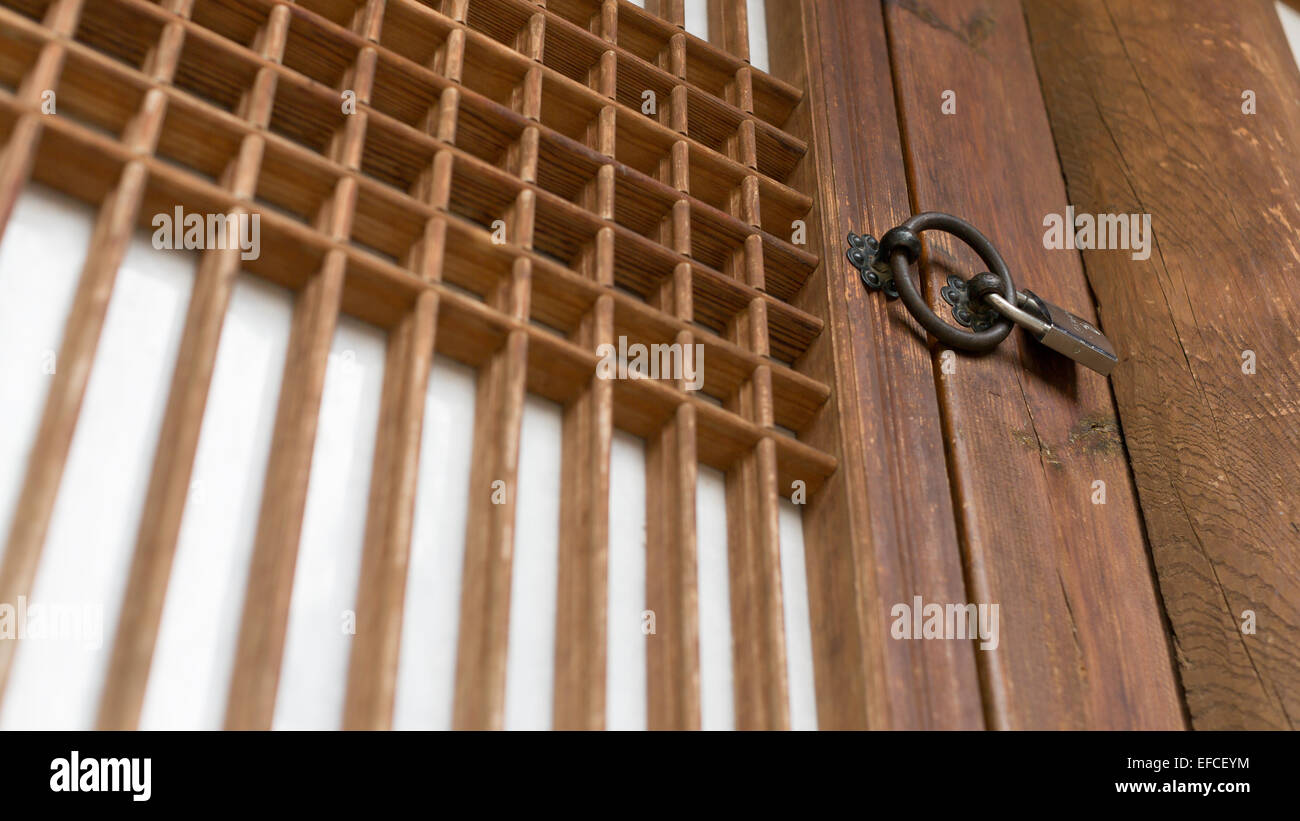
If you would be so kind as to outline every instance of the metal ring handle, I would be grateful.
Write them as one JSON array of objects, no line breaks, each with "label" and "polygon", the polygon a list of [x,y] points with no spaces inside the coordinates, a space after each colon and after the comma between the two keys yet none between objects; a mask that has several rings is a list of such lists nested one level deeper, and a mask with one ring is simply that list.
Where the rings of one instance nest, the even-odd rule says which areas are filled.
[{"label": "metal ring handle", "polygon": [[[926,330],[942,343],[948,346],[973,351],[987,351],[995,347],[1007,337],[1013,328],[1013,322],[1003,317],[990,327],[982,331],[963,331],[944,321],[930,308],[911,276],[910,263],[905,250],[896,248],[892,252],[889,260],[895,284],[900,298],[909,311]],[[955,216],[940,212],[925,212],[909,218],[899,227],[918,234],[927,230],[938,230],[953,235],[974,250],[991,272],[1001,278],[1003,295],[1010,304],[1015,305],[1017,300],[1016,290],[1005,262],[989,240],[971,224]]]}]

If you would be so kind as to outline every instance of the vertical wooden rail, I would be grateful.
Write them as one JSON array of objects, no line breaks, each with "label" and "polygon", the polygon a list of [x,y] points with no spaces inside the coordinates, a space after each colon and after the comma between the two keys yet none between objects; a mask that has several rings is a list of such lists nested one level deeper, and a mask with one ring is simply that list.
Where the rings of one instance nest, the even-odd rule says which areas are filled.
[{"label": "vertical wooden rail", "polygon": [[[737,729],[789,729],[789,710],[779,538],[779,501],[775,441],[766,436],[728,472],[726,481],[727,521],[733,651],[734,705]],[[775,426],[770,365],[760,364],[732,400],[733,410],[769,431]],[[766,305],[762,298],[754,298],[732,328],[733,340],[763,358],[770,354]],[[737,253],[732,273],[760,291],[766,289],[761,235],[751,233]],[[733,214],[755,229],[761,225],[758,178],[751,172],[731,198]],[[753,122],[745,119],[735,142],[739,162],[752,170],[757,168],[756,142],[752,139]],[[752,109],[752,76],[743,70],[736,77],[738,97]],[[727,21],[732,26],[725,39],[745,38],[743,1],[738,22]]]},{"label": "vertical wooden rail", "polygon": [[[648,638],[647,667],[648,729],[698,729],[701,723],[696,508],[697,461],[695,408],[683,401],[659,432],[646,441],[646,548],[646,607],[655,614],[657,633]],[[683,194],[673,207],[669,236],[674,251],[691,254],[691,234],[689,192],[689,144],[681,139],[674,144],[665,168],[666,181]],[[657,307],[689,323],[693,319],[692,270],[688,261],[677,264],[672,278],[661,286]],[[676,86],[670,115],[673,129],[684,135],[687,128],[684,87]],[[670,58],[675,76],[685,78],[685,36],[679,33],[670,42]],[[693,351],[693,333],[682,330],[673,342]]]},{"label": "vertical wooden rail", "polygon": [[[528,320],[531,263],[527,257],[517,257],[510,275],[490,301],[520,324],[509,330],[503,344],[479,370],[476,396],[472,462],[459,628],[453,726],[457,729],[501,729],[503,725],[511,579],[514,542],[519,447],[527,373],[527,332],[523,326]],[[509,242],[525,248],[532,248],[535,195],[527,188],[520,193],[506,218]],[[531,120],[539,120],[541,109],[541,71],[534,64],[513,97],[518,111]],[[526,181],[536,180],[539,146],[534,126],[527,127],[519,142],[518,175]],[[533,29],[538,55],[544,32]]]},{"label": "vertical wooden rail", "polygon": [[646,443],[646,573],[647,577],[646,608],[655,614],[657,632],[648,637],[647,665],[648,729],[699,729],[701,720],[695,498],[697,472],[695,408],[682,403],[661,430]]},{"label": "vertical wooden rail", "polygon": [[[371,481],[357,603],[357,629],[350,656],[343,724],[345,729],[390,729],[392,722],[419,464],[424,406],[432,360],[438,302],[435,292],[425,291],[390,333]],[[439,212],[427,222],[425,232],[408,262],[423,280],[439,281],[444,258],[446,218]],[[424,201],[440,210],[446,208],[450,189],[452,156],[442,150],[436,154],[419,193]],[[435,136],[449,142],[453,139],[459,97],[451,87],[430,113],[429,123]],[[372,42],[378,39],[378,25],[366,32]]]},{"label": "vertical wooden rail", "polygon": [[[1062,358],[1017,331],[987,357],[954,356],[955,370],[939,375],[939,394],[973,602],[1000,605],[998,649],[977,651],[989,722],[993,728],[1060,729],[1172,729],[1184,724],[1167,638],[1155,596],[1142,528],[1107,380]],[[1091,319],[1090,296],[1077,252],[1044,248],[1044,215],[1064,211],[1066,200],[1059,162],[1044,109],[1019,0],[989,0],[977,10],[958,0],[933,0],[924,16],[899,3],[885,6],[915,211],[939,210],[972,218],[996,245],[1021,287],[1035,290]],[[924,265],[934,311],[947,309],[937,290],[949,273],[971,274],[974,256],[949,237],[927,235]],[[946,89],[955,92],[956,114],[943,113],[941,96]],[[1098,480],[1105,482],[1105,505],[1095,502]],[[936,26],[965,35],[935,37]]]},{"label": "vertical wooden rail", "polygon": [[721,48],[742,59],[749,60],[749,41],[746,0],[708,0],[707,8],[708,16],[708,40]]},{"label": "vertical wooden rail", "polygon": [[[39,110],[43,93],[56,87],[66,51],[66,43],[55,38],[43,45],[33,67],[24,79],[16,95],[18,103],[28,109],[17,120],[0,157],[0,240],[3,236],[16,202],[31,174],[42,129],[42,119],[47,116]],[[44,23],[56,36],[68,37],[75,31],[84,0],[55,0],[47,12]]]},{"label": "vertical wooden rail", "polygon": [[645,0],[644,7],[646,11],[680,27],[685,25],[685,9],[684,0]]},{"label": "vertical wooden rail", "polygon": [[787,127],[810,144],[810,153],[795,170],[789,184],[815,194],[815,206],[808,218],[809,237],[818,237],[821,263],[795,303],[826,320],[826,329],[802,359],[799,370],[837,388],[835,393],[800,439],[835,455],[840,468],[810,499],[803,515],[819,727],[841,729],[982,728],[982,704],[971,642],[893,640],[890,634],[890,608],[919,594],[928,602],[967,601],[934,384],[934,371],[921,329],[900,303],[868,293],[844,258],[844,235],[850,231],[879,233],[910,215],[881,4],[839,0],[766,0],[771,61],[776,74],[807,92]]},{"label": "vertical wooden rail", "polygon": [[[226,713],[227,729],[269,729],[273,717],[317,426],[330,346],[337,320],[346,262],[341,250],[328,250],[320,269],[305,284],[296,301],[254,546]],[[356,203],[357,179],[344,175],[337,183],[332,197],[318,219],[318,227],[336,240],[348,239]],[[363,108],[345,119],[330,157],[352,171],[359,167],[366,122]],[[374,77],[376,52],[370,47],[361,49],[350,75],[357,100],[368,100]],[[370,0],[357,22],[363,36],[375,37],[382,22],[382,0]],[[288,15],[291,7],[276,5],[271,15]]]},{"label": "vertical wooden rail", "polygon": [[1273,2],[1045,2],[1026,0],[1025,19],[1070,201],[1080,214],[1121,214],[1149,220],[1145,251],[1102,248],[1081,252],[1105,331],[1115,340],[1120,359],[1112,381],[1193,727],[1210,730],[1295,729],[1300,722],[1300,430],[1300,302],[1294,285],[1300,262],[1294,226],[1300,225],[1299,168],[1295,147],[1300,139],[1300,75]]},{"label": "vertical wooden rail", "polygon": [[[779,501],[775,441],[766,436],[728,471],[726,483],[727,521],[736,724],[737,729],[789,729],[789,710],[779,543]],[[771,366],[759,365],[741,390],[734,409],[763,427],[772,427]],[[763,301],[755,298],[745,320],[750,343],[759,351],[767,343]]]},{"label": "vertical wooden rail", "polygon": [[[27,471],[0,571],[0,601],[11,602],[30,593],[89,378],[117,273],[131,239],[149,176],[143,157],[154,153],[166,111],[167,97],[157,84],[169,82],[177,66],[185,30],[178,22],[164,26],[157,46],[144,69],[154,84],[145,94],[138,112],[126,127],[121,141],[138,157],[127,162],[118,181],[100,207],[87,256],[66,325],[58,357],[60,366],[54,375],[28,463]],[[0,642],[0,697],[11,672],[17,642]],[[51,17],[70,32],[76,30],[76,6],[52,10]],[[51,81],[55,77],[58,55],[52,55],[39,63]],[[173,9],[185,17],[193,0],[176,0]]]},{"label": "vertical wooden rail", "polygon": [[[104,691],[101,698],[98,721],[99,729],[134,729],[138,724],[190,483],[199,436],[225,315],[240,265],[239,249],[205,250],[197,272],[156,451]],[[244,137],[221,182],[238,198],[251,200],[255,194],[265,140],[259,132]],[[269,121],[276,84],[274,69],[260,68],[242,106],[241,115],[257,128],[265,128]],[[257,50],[267,60],[279,62],[288,35],[288,13],[271,14],[258,39]],[[231,213],[237,217],[249,212],[239,207]]]},{"label": "vertical wooden rail", "polygon": [[344,729],[387,729],[391,727],[417,479],[425,395],[432,361],[437,300],[433,291],[425,291],[389,336],[379,423],[371,480],[357,604],[357,632],[352,643],[343,721]]},{"label": "vertical wooden rail", "polygon": [[[586,389],[564,409],[560,526],[560,544],[556,640],[554,725],[555,729],[602,729],[604,725],[608,546],[609,534],[610,451],[612,440],[612,384],[594,375]],[[599,297],[581,332],[584,347],[613,343],[613,298],[607,295]],[[612,266],[602,269],[612,274]]]},{"label": "vertical wooden rail", "polygon": [[[603,729],[605,719],[605,683],[607,634],[610,462],[613,433],[613,397],[611,381],[594,375],[583,392],[566,406],[563,416],[558,584],[553,727],[557,729]],[[604,344],[614,344],[614,300],[608,293],[598,298],[580,329],[578,343],[594,351]],[[583,273],[603,286],[614,286],[614,230],[603,226],[583,261]],[[600,167],[594,186],[594,202],[588,204],[602,219],[614,220],[615,167],[607,164]],[[602,108],[595,131],[596,149],[611,159],[615,148],[615,108],[611,104]],[[613,51],[603,53],[595,78],[598,89],[611,100],[615,97],[616,62]],[[612,41],[616,19],[601,18],[602,33]]]}]

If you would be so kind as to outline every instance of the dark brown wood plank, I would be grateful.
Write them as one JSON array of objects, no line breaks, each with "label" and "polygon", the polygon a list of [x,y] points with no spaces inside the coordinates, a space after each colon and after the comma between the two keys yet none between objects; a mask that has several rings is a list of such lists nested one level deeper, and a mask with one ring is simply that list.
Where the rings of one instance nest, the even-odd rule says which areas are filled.
[{"label": "dark brown wood plank", "polygon": [[917,326],[902,306],[868,294],[842,255],[847,232],[897,224],[910,213],[894,107],[883,20],[877,5],[834,1],[798,4],[790,0],[767,0],[768,29],[774,73],[807,92],[787,126],[808,141],[816,162],[803,161],[790,184],[818,195],[808,226],[823,260],[795,304],[826,320],[826,329],[798,364],[800,371],[839,388],[800,440],[834,454],[840,469],[809,500],[803,515],[819,722],[821,728],[977,728],[984,725],[973,651],[967,642],[900,642],[890,638],[889,607],[920,593],[928,601],[963,601],[966,597],[944,456],[931,362]]},{"label": "dark brown wood plank", "polygon": [[[1070,198],[1080,213],[1150,213],[1153,236],[1149,260],[1116,250],[1085,250],[1083,259],[1105,329],[1116,341],[1121,359],[1112,379],[1193,724],[1198,729],[1295,728],[1300,711],[1300,434],[1300,344],[1297,340],[1300,300],[1294,287],[1300,256],[1294,237],[1300,221],[1295,147],[1300,138],[1300,76],[1271,2],[1053,2],[1026,1],[1026,19]],[[1257,633],[1242,631],[1244,612],[1257,614]],[[1255,93],[1255,114],[1243,110],[1247,89]],[[1254,354],[1255,372],[1245,373],[1245,350]]]},{"label": "dark brown wood plank", "polygon": [[[1184,725],[1180,699],[1109,386],[1103,377],[1073,365],[1017,331],[988,356],[954,355],[953,372],[939,374],[939,392],[972,602],[999,605],[1000,643],[996,650],[977,652],[989,723],[994,728],[1176,728]],[[1042,218],[1065,208],[1065,193],[1018,0],[935,0],[886,4],[886,18],[915,211],[946,211],[975,221],[1001,252],[1018,283],[1090,318],[1090,300],[1078,254],[1044,249]],[[949,272],[968,276],[982,269],[967,248],[943,235],[927,235],[929,301],[937,312],[945,306],[936,292]],[[1106,504],[1093,504],[1094,481],[1106,482]],[[945,113],[942,104],[946,91],[954,92],[955,113]]]}]

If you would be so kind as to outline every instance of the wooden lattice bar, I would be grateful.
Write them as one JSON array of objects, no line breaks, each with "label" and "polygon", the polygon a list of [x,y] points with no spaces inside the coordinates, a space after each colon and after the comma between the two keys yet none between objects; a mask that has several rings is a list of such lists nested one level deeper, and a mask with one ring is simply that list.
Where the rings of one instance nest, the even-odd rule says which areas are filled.
[{"label": "wooden lattice bar", "polygon": [[[63,367],[56,372],[43,412],[18,505],[24,515],[17,517],[9,535],[4,564],[0,568],[0,589],[8,602],[30,593],[86,388],[113,286],[141,206],[148,173],[145,163],[136,157],[126,163],[101,204],[91,239],[91,252],[83,268],[59,354]],[[155,150],[166,104],[166,96],[155,86],[142,96],[119,127],[119,138],[130,155],[147,155]],[[149,31],[161,41],[156,51],[130,53],[153,83],[167,83],[175,72],[179,52],[174,44],[184,34],[174,26]],[[0,694],[12,666],[14,652],[10,644],[0,651]],[[99,18],[83,9],[79,29],[99,30],[94,24]],[[53,10],[53,18],[59,22],[71,20],[71,16]]]},{"label": "wooden lattice bar", "polygon": [[[227,727],[234,729],[268,729],[271,724],[288,620],[298,545],[300,538],[317,423],[331,340],[336,325],[345,261],[341,251],[328,251],[320,270],[311,277],[299,298],[292,326],[283,387],[279,402],[247,595],[241,627],[227,713]],[[333,239],[344,240],[351,234],[359,198],[355,176],[339,176],[327,198],[315,208],[315,226]],[[365,125],[365,111],[334,125],[321,147],[338,164],[353,169],[359,164]],[[359,101],[368,97],[373,76],[373,51],[362,50],[355,60],[354,85]],[[367,13],[357,20],[361,27],[372,25],[376,16]],[[271,11],[271,26],[282,13],[280,5]],[[293,36],[293,20],[289,20],[290,40]]]},{"label": "wooden lattice bar", "polygon": [[[132,230],[171,209],[260,217],[262,254],[248,261],[221,249],[203,252],[185,324],[99,716],[102,727],[133,727],[138,722],[225,313],[241,270],[295,291],[295,306],[228,700],[227,727],[269,728],[274,710],[316,430],[331,342],[340,315],[386,328],[388,344],[363,548],[356,637],[349,666],[344,722],[351,728],[391,726],[424,402],[434,352],[479,369],[453,722],[462,728],[502,726],[520,428],[527,392],[564,405],[554,724],[559,727],[601,728],[604,718],[610,448],[615,427],[647,439],[647,606],[659,613],[659,635],[648,648],[650,727],[700,726],[695,503],[698,464],[727,471],[737,707],[747,726],[788,726],[776,511],[799,481],[812,494],[836,468],[834,457],[793,437],[813,423],[832,391],[796,366],[822,333],[823,319],[791,304],[818,265],[818,256],[787,240],[813,199],[787,184],[807,145],[783,129],[800,98],[799,90],[749,66],[745,3],[728,0],[710,6],[710,43],[684,31],[680,1],[645,10],[617,0],[428,0],[181,0],[58,0],[40,8],[16,1],[0,3],[0,32],[19,46],[0,63],[0,124],[7,139],[0,163],[0,217],[7,216],[28,176],[102,206],[0,575],[0,592],[11,598],[30,588],[118,264]],[[700,393],[686,374],[611,381],[597,376],[598,350],[621,342],[703,349]],[[0,648],[0,684],[12,664],[12,642]],[[57,114],[40,111],[44,90],[57,91]],[[64,159],[87,157],[74,171]]]},{"label": "wooden lattice bar", "polygon": [[[182,518],[221,331],[239,265],[237,249],[213,249],[204,252],[198,268],[163,423],[148,490],[100,712],[99,726],[106,729],[133,728],[138,721]],[[265,141],[256,131],[242,137],[237,155],[228,166],[221,182],[238,198],[251,197],[256,188]],[[269,69],[260,69],[240,112],[254,127],[264,127],[269,119],[276,77]],[[275,61],[281,58],[288,29],[288,14],[273,15],[259,44],[262,56]],[[236,219],[249,212],[240,207],[231,213]],[[168,31],[180,31],[180,20],[170,23]]]}]

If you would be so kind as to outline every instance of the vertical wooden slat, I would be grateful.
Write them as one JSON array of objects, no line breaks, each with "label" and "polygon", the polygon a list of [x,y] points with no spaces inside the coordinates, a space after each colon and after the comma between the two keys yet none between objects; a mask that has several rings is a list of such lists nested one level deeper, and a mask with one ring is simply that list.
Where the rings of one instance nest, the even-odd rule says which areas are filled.
[{"label": "vertical wooden slat", "polygon": [[[610,457],[613,418],[612,383],[594,375],[585,391],[564,409],[554,704],[555,729],[600,729],[604,727],[608,541],[609,527]],[[584,335],[586,345],[613,344],[613,299],[607,295],[597,300]]]},{"label": "vertical wooden slat", "polygon": [[[456,729],[500,729],[503,725],[511,577],[514,542],[519,445],[527,378],[527,333],[519,326],[509,331],[502,347],[478,371],[467,531],[462,585],[453,724]],[[490,300],[496,308],[521,323],[528,319],[531,282],[531,263],[525,256],[515,259],[510,275]],[[524,248],[532,248],[536,196],[527,188],[519,193],[506,218],[509,241]],[[534,120],[540,117],[541,85],[538,67],[530,69],[516,101],[520,114]],[[519,175],[526,180],[536,175],[539,145],[535,137],[519,141]]]},{"label": "vertical wooden slat", "polygon": [[[30,593],[90,374],[117,273],[131,239],[148,180],[148,170],[142,158],[127,162],[116,184],[101,206],[80,280],[66,324],[58,359],[60,367],[54,374],[37,434],[28,458],[27,470],[0,572],[0,601],[12,602]],[[135,153],[146,156],[155,150],[166,109],[166,96],[159,88],[149,89],[121,139]],[[145,70],[152,80],[168,82],[176,69],[184,27],[174,21],[163,28],[158,49],[153,50]],[[11,672],[17,641],[0,643],[0,697]],[[76,7],[61,8],[53,16],[70,31],[75,29]],[[58,56],[49,56],[45,62],[56,65]],[[182,4],[179,11],[185,13],[189,6]]]},{"label": "vertical wooden slat", "polygon": [[[682,403],[659,432],[648,439],[646,453],[646,547],[647,609],[655,613],[656,633],[648,638],[647,667],[648,728],[653,729],[698,729],[701,723],[696,508],[697,464],[695,407]],[[683,140],[674,144],[667,168],[668,182],[684,195],[674,205],[670,239],[673,249],[688,256],[691,251],[690,203],[684,198],[689,190],[688,146]],[[658,295],[658,308],[688,322],[693,318],[692,271],[689,262],[678,263],[672,278],[664,283]],[[693,334],[682,330],[673,341],[685,351],[693,346]]]},{"label": "vertical wooden slat", "polygon": [[646,0],[644,7],[646,11],[678,26],[685,26],[685,7],[684,0]]},{"label": "vertical wooden slat", "polygon": [[[789,709],[779,545],[779,498],[775,442],[765,437],[728,472],[726,480],[727,522],[733,649],[733,678],[736,725],[737,729],[789,729]],[[763,427],[772,428],[773,418],[770,365],[759,365],[735,398],[735,410]],[[761,299],[754,299],[741,321],[741,341],[761,356],[767,353],[766,305]]]},{"label": "vertical wooden slat", "polygon": [[775,73],[807,91],[788,128],[809,143],[813,156],[797,168],[789,183],[815,194],[816,204],[808,218],[809,238],[818,237],[822,262],[795,303],[826,320],[826,328],[801,361],[802,371],[837,388],[832,398],[800,439],[835,455],[840,466],[819,492],[810,496],[803,515],[819,726],[823,728],[982,728],[982,707],[972,645],[967,642],[901,641],[890,638],[889,608],[920,593],[926,601],[961,602],[966,596],[929,351],[917,341],[922,332],[900,303],[867,292],[843,258],[844,234],[894,226],[911,214],[892,93],[863,94],[861,90],[893,87],[881,6],[833,0],[812,3],[766,0],[770,53]]},{"label": "vertical wooden slat", "polygon": [[263,492],[234,664],[225,722],[227,729],[266,729],[270,728],[284,645],[295,564],[329,350],[336,323],[344,270],[342,255],[331,251],[321,269],[297,296]]},{"label": "vertical wooden slat", "polygon": [[[789,729],[789,708],[779,541],[779,499],[775,442],[765,437],[727,472],[726,485],[728,558],[730,580],[735,726],[739,729]],[[770,365],[764,364],[757,366],[729,403],[735,412],[769,430],[775,425]],[[766,303],[755,297],[730,329],[733,340],[762,358],[770,353]],[[733,275],[761,291],[766,287],[761,236],[752,233],[734,253]],[[750,173],[733,196],[732,213],[751,226],[761,225],[758,177]],[[736,141],[737,159],[749,169],[757,166],[756,145],[752,139]]]},{"label": "vertical wooden slat", "polygon": [[[1167,637],[1155,596],[1143,530],[1106,380],[1016,333],[986,357],[954,355],[952,373],[941,373],[939,395],[969,576],[970,601],[1000,605],[998,648],[977,652],[989,721],[994,728],[1171,729],[1184,723]],[[900,5],[886,6],[886,19],[916,211],[944,211],[972,218],[999,249],[1020,288],[1031,288],[1091,319],[1090,297],[1078,253],[1044,248],[1044,216],[1064,209],[1067,198],[1033,63],[1019,1],[992,0],[978,13],[956,0],[935,0],[924,17]],[[948,237],[927,235],[924,267],[934,310],[947,308],[937,291],[949,272],[968,276],[978,270],[969,251]],[[954,90],[957,114],[946,115],[937,101],[943,89]],[[936,24],[967,33],[960,37],[934,37]],[[1096,480],[1106,482],[1106,504],[1094,502]]]},{"label": "vertical wooden slat", "polygon": [[[134,729],[138,723],[188,492],[199,436],[225,315],[241,262],[238,248],[205,250],[196,276],[150,478],[132,562],[98,718],[99,729]],[[238,198],[250,198],[255,194],[265,138],[255,132],[244,138],[223,182]],[[264,127],[269,119],[276,78],[271,68],[260,69],[242,112],[255,126]],[[288,8],[273,10],[261,38],[261,56],[278,62],[287,36]],[[235,218],[249,213],[243,208],[231,212]]]},{"label": "vertical wooden slat", "polygon": [[[273,435],[229,693],[225,723],[228,729],[266,729],[271,726],[285,641],[294,577],[329,351],[338,317],[346,264],[342,250],[328,250],[320,269],[309,279],[297,297]],[[346,240],[350,235],[357,197],[357,179],[347,175],[339,180],[330,200],[322,210],[317,226],[335,239]],[[341,126],[330,151],[331,158],[353,171],[359,166],[366,125],[365,109],[359,108]],[[369,102],[377,51],[368,45],[359,52],[348,78],[359,102]],[[379,26],[378,0],[371,0],[356,22],[363,35],[371,35]]]},{"label": "vertical wooden slat", "polygon": [[357,631],[352,644],[344,712],[344,729],[388,729],[391,725],[414,510],[425,396],[432,359],[437,298],[428,290],[421,295],[409,315],[390,333],[371,483],[357,605]]},{"label": "vertical wooden slat", "polygon": [[655,614],[656,633],[647,637],[648,729],[699,729],[701,721],[695,496],[697,472],[695,408],[683,403],[659,433],[648,440],[646,454],[646,547],[647,609]]},{"label": "vertical wooden slat", "polygon": [[789,709],[779,545],[777,472],[775,442],[767,437],[728,471],[726,483],[728,547],[730,582],[734,701],[737,729],[789,729]]},{"label": "vertical wooden slat", "polygon": [[462,586],[453,725],[457,729],[501,729],[503,721],[511,572],[513,555],[519,443],[526,383],[527,333],[520,328],[510,332],[504,345],[479,372],[476,399],[465,558]]},{"label": "vertical wooden slat", "polygon": [[1079,214],[1146,215],[1145,249],[1131,233],[1129,250],[1099,247],[1081,252],[1104,329],[1115,341],[1120,360],[1111,378],[1192,724],[1196,729],[1295,729],[1300,722],[1300,492],[1300,342],[1296,331],[1300,310],[1294,283],[1300,260],[1294,227],[1300,223],[1296,145],[1300,138],[1300,73],[1273,2],[1047,2],[1028,0],[1024,14],[1066,186],[1054,210],[1064,217],[1065,192]]},{"label": "vertical wooden slat", "polygon": [[[425,292],[390,336],[372,478],[358,599],[358,629],[349,663],[349,677],[344,710],[344,727],[359,729],[389,729],[392,722],[410,550],[419,459],[437,457],[420,451],[424,405],[434,347],[435,323],[438,305],[435,293]],[[429,219],[407,262],[424,281],[441,281],[445,250],[446,216],[439,212]],[[445,209],[450,195],[453,161],[450,151],[438,151],[416,190],[422,200],[437,209]],[[460,97],[456,88],[449,87],[431,113],[434,134],[442,140],[452,142]],[[459,52],[448,60],[460,61]]]},{"label": "vertical wooden slat", "polygon": [[[553,727],[557,729],[600,729],[604,727],[607,632],[610,466],[613,431],[613,392],[610,380],[593,375],[585,390],[565,407],[562,432],[561,491]],[[614,300],[608,293],[597,300],[579,332],[579,343],[594,351],[602,345],[614,345]],[[614,284],[614,232],[609,227],[601,228],[586,259],[584,274],[606,287]],[[595,180],[593,210],[604,219],[614,219],[615,171],[613,165],[601,165]],[[615,145],[615,119],[612,107],[606,106],[598,120],[595,149],[612,158]],[[614,96],[616,63],[613,59],[602,59],[598,86]]]},{"label": "vertical wooden slat", "polygon": [[708,40],[741,59],[749,60],[749,42],[746,0],[708,0]]}]

